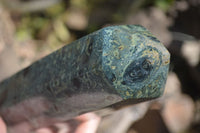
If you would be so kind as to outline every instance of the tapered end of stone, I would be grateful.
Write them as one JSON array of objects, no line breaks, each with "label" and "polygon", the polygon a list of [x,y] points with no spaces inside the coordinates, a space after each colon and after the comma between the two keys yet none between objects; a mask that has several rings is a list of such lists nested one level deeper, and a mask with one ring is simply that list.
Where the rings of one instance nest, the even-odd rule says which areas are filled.
[{"label": "tapered end of stone", "polygon": [[141,26],[135,25],[125,25],[121,26],[113,26],[102,29],[101,34],[103,37],[102,63],[102,67],[107,79],[112,85],[116,92],[124,99],[135,99],[156,98],[162,95],[164,90],[168,72],[170,59],[170,54],[161,42],[145,28]]}]

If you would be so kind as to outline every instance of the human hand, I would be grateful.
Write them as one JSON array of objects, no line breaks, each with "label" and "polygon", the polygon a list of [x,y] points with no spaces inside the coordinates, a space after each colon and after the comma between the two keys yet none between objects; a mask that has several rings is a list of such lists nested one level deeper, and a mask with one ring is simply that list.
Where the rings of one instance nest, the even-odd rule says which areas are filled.
[{"label": "human hand", "polygon": [[[87,113],[85,114],[84,114],[74,118],[74,119],[65,122],[59,123],[55,123],[54,125],[37,129],[33,131],[31,128],[31,125],[29,125],[26,123],[21,123],[17,125],[15,125],[11,127],[9,127],[9,133],[31,133],[29,132],[38,133],[75,133],[95,133],[97,128],[100,121],[100,117],[93,113]],[[6,126],[2,119],[0,117],[0,133],[7,133],[6,128]]]},{"label": "human hand", "polygon": [[1,117],[0,118],[0,133],[6,133],[6,126]]}]

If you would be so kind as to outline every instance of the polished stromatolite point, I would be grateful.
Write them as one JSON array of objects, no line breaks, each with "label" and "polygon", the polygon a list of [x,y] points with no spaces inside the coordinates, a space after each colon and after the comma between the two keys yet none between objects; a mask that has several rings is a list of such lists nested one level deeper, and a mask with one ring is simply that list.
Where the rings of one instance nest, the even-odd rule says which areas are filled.
[{"label": "polished stromatolite point", "polygon": [[103,42],[103,57],[102,62],[103,69],[108,79],[113,85],[116,90],[124,99],[128,99],[132,98],[136,99],[143,98],[154,98],[159,97],[163,93],[168,71],[169,66],[169,62],[170,56],[167,50],[159,40],[146,29],[144,27],[135,25],[128,25],[126,26],[116,26],[105,28],[102,34],[105,34]]},{"label": "polished stromatolite point", "polygon": [[[108,107],[115,107],[115,105],[125,106],[128,103],[132,104],[158,97],[163,93],[169,66],[169,60],[170,56],[167,50],[156,37],[151,34],[148,30],[141,26],[135,25],[121,25],[115,26],[106,27],[83,37],[69,44],[45,57],[0,83],[0,114],[6,122],[7,125],[17,124],[25,121],[32,122],[31,126],[35,128],[50,124],[49,118],[61,122],[68,120],[78,115]],[[12,118],[17,118],[21,115],[21,119],[16,120]],[[38,108],[34,108],[36,104]]]}]

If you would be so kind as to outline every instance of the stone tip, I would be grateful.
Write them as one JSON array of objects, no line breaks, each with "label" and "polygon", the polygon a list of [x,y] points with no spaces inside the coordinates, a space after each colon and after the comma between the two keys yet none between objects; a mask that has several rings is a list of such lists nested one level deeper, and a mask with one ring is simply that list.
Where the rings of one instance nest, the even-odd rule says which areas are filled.
[{"label": "stone tip", "polygon": [[124,99],[130,99],[135,98],[133,99],[146,98],[155,98],[161,96],[164,90],[165,82],[166,82],[169,65],[170,59],[170,54],[161,42],[152,34],[145,28],[141,26],[137,25],[122,25],[120,26],[113,26],[102,29],[101,34],[103,36],[102,65],[103,70],[107,78],[119,95]]}]

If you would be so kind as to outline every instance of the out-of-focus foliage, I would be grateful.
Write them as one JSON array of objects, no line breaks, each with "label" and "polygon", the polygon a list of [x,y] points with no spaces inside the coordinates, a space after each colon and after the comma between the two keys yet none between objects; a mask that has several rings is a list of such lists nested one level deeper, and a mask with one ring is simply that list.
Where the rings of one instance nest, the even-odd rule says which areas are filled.
[{"label": "out-of-focus foliage", "polygon": [[155,5],[165,11],[167,11],[173,4],[175,0],[155,0]]},{"label": "out-of-focus foliage", "polygon": [[[90,24],[86,32],[92,32],[98,29],[101,24],[99,21],[100,18],[103,24],[105,19],[109,22],[122,22],[126,14],[124,12],[128,10],[134,13],[141,7],[149,3],[154,5],[160,8],[165,11],[169,9],[174,2],[174,0],[155,0],[150,2],[147,0],[130,1],[126,0],[122,2],[125,4],[115,4],[122,1],[118,1],[114,2],[110,0],[111,1],[104,1],[96,0],[98,1],[84,0],[71,0],[67,3],[64,1],[60,3],[54,5],[48,8],[43,11],[37,12],[28,12],[24,14],[19,14],[18,18],[17,29],[16,35],[19,40],[34,39],[39,39],[46,40],[48,44],[54,47],[54,45],[57,46],[70,42],[70,34],[66,25],[69,14],[71,9],[75,9],[75,10],[79,9],[84,11],[88,15],[96,14],[90,20]],[[104,14],[104,10],[98,10],[101,9],[104,8],[108,18],[102,18],[102,14]],[[118,7],[112,6],[110,6],[114,4]],[[110,12],[115,10],[116,7],[116,12]]]},{"label": "out-of-focus foliage", "polygon": [[16,35],[19,40],[24,41],[22,40],[33,39],[37,39],[46,40],[47,44],[48,45],[54,49],[56,49],[56,47],[59,47],[70,40],[69,37],[69,32],[66,26],[65,27],[64,17],[67,13],[67,11],[64,3],[60,3],[48,8],[42,12],[38,12],[21,14],[20,17],[19,22],[17,26],[17,30]]}]

